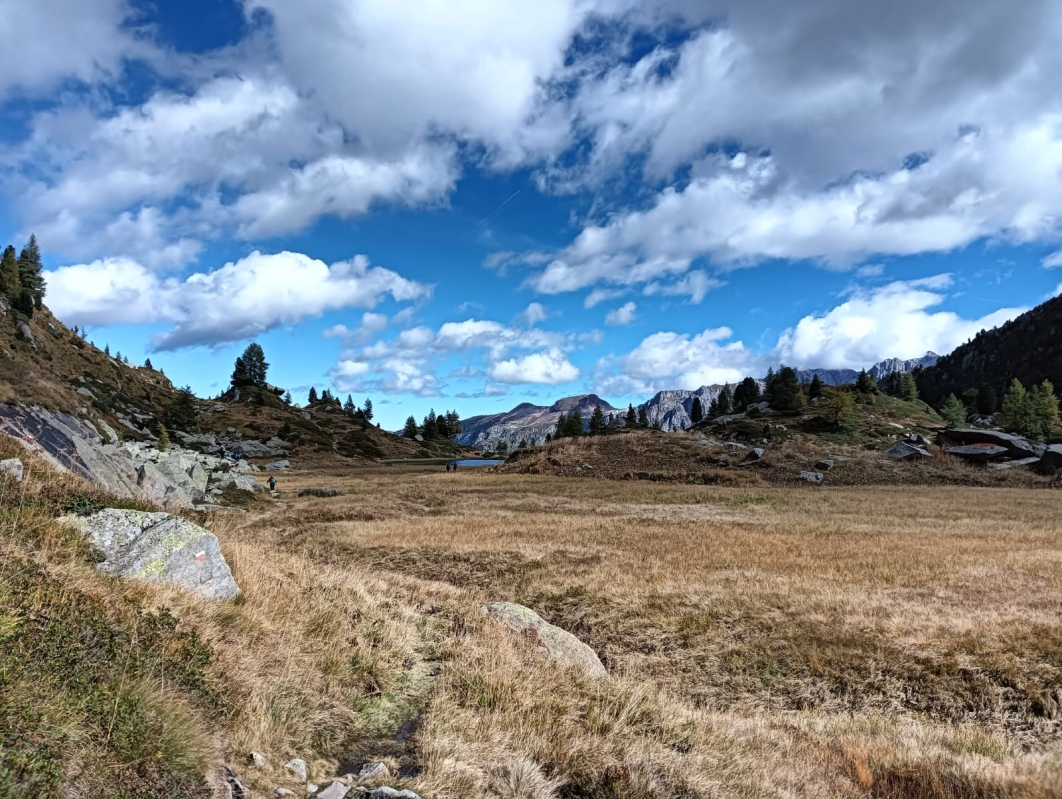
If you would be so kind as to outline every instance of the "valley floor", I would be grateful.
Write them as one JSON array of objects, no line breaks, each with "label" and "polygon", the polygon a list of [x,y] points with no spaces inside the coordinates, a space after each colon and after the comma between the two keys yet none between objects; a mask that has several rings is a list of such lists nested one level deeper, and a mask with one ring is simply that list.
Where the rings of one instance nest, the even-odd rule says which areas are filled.
[{"label": "valley floor", "polygon": [[[1062,796],[1062,532],[1058,491],[983,488],[743,489],[414,469],[383,469],[284,476],[281,500],[215,526],[247,596],[244,605],[216,612],[212,634],[244,707],[229,729],[230,762],[252,748],[268,752],[274,762],[315,749],[322,774],[382,758],[406,775],[405,784],[427,797],[968,796]],[[520,602],[583,639],[601,655],[610,675],[600,683],[553,665],[481,615],[482,605],[495,599]],[[248,770],[244,777],[267,796],[281,775]],[[296,497],[306,487],[340,488],[341,498]],[[404,744],[393,741],[402,724],[414,733]]]},{"label": "valley floor", "polygon": [[[470,469],[450,476],[439,467],[380,467],[355,471],[314,470],[280,475],[280,498],[210,520],[245,596],[235,604],[218,605],[170,590],[121,584],[148,605],[166,604],[214,648],[211,684],[228,709],[211,720],[215,755],[234,767],[255,797],[271,797],[278,785],[301,790],[281,764],[302,756],[320,781],[381,759],[400,777],[390,783],[429,797],[1007,797],[1062,797],[1062,526],[1059,491],[954,487],[728,487],[505,474]],[[602,681],[556,666],[482,613],[483,605],[496,599],[520,602],[594,647],[609,672]],[[66,561],[53,571],[87,591],[100,590],[87,566]],[[305,488],[341,489],[338,497],[297,496]],[[264,769],[246,763],[252,749],[267,755]]]}]

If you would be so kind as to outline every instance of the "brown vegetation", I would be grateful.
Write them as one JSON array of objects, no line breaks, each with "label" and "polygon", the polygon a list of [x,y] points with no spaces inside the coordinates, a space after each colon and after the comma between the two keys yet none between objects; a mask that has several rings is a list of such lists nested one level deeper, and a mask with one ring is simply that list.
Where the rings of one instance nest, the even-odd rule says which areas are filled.
[{"label": "brown vegetation", "polygon": [[[407,468],[323,469],[280,475],[280,500],[253,502],[249,513],[211,520],[245,595],[237,604],[217,605],[161,588],[122,585],[150,607],[165,603],[213,647],[209,676],[228,712],[212,721],[215,743],[259,797],[288,784],[280,763],[302,756],[320,778],[381,758],[403,774],[398,781],[427,797],[968,797],[1049,797],[1062,795],[1062,534],[1055,491],[956,487],[788,488],[757,483],[735,486],[613,481]],[[610,673],[602,682],[552,665],[482,615],[481,607],[491,600],[519,601],[582,638],[600,654]],[[99,583],[86,564],[71,559],[52,569],[87,590]],[[249,749],[264,751],[273,765],[263,771],[243,764]],[[343,490],[337,497],[296,496],[309,487]]]}]

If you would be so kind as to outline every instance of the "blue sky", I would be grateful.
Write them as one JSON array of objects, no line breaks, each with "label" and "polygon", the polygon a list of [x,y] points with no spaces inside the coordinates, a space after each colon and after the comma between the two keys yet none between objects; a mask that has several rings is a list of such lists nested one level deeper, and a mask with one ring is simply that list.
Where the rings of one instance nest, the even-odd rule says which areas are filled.
[{"label": "blue sky", "polygon": [[18,246],[35,231],[48,266],[49,305],[67,324],[87,325],[92,339],[139,362],[146,357],[203,396],[223,391],[235,356],[253,339],[265,347],[272,381],[300,396],[312,385],[371,399],[384,426],[399,427],[406,416],[450,407],[467,416],[594,390],[619,406],[666,389],[737,380],[782,362],[805,366],[864,367],[880,359],[943,352],[1059,292],[1062,287],[1062,102],[1047,76],[1062,74],[1062,10],[1047,0],[1024,3],[899,0],[878,9],[839,0],[661,0],[653,5],[626,0],[452,0],[232,1],[0,0],[0,32],[22,49],[0,69],[0,232]]}]

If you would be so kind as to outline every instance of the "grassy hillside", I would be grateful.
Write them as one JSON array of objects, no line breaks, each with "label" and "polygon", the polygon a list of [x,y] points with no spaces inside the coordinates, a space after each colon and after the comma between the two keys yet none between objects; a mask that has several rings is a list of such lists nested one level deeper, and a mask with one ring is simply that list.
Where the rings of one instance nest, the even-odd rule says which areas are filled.
[{"label": "grassy hillside", "polygon": [[[160,370],[119,362],[66,328],[45,308],[37,312],[29,324],[33,341],[19,335],[11,318],[0,318],[0,403],[30,403],[107,423],[124,438],[141,441],[156,433],[159,421],[165,421],[181,393]],[[357,459],[452,457],[466,451],[447,441],[420,442],[405,439],[371,425],[364,425],[325,402],[303,410],[287,405],[269,390],[243,388],[238,401],[193,400],[195,423],[186,425],[186,432],[223,432],[232,427],[248,438],[267,439],[276,435],[294,444],[295,455],[317,459],[336,456]]]}]

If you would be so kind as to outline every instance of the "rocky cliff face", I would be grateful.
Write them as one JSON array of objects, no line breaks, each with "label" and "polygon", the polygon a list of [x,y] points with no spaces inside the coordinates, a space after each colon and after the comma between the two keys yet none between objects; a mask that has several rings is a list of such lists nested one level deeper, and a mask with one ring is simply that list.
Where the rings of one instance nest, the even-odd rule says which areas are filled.
[{"label": "rocky cliff face", "polygon": [[509,450],[515,449],[522,440],[530,444],[542,444],[547,434],[552,432],[560,415],[578,412],[585,422],[592,416],[595,407],[600,407],[605,414],[619,415],[620,411],[595,394],[563,398],[550,406],[537,406],[530,403],[524,403],[505,413],[472,417],[462,421],[462,434],[455,439],[457,444],[473,447],[481,451],[495,451],[500,443],[504,443]]}]

